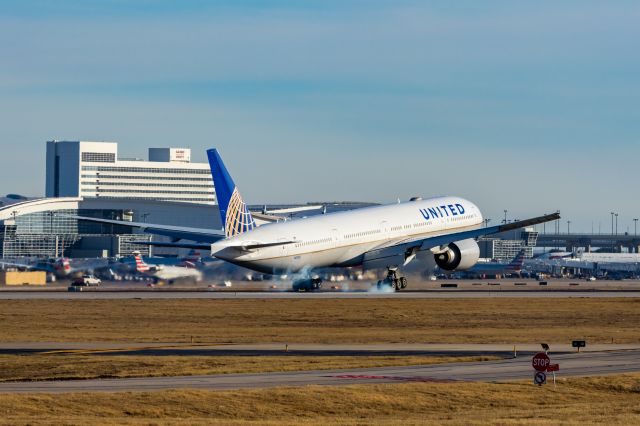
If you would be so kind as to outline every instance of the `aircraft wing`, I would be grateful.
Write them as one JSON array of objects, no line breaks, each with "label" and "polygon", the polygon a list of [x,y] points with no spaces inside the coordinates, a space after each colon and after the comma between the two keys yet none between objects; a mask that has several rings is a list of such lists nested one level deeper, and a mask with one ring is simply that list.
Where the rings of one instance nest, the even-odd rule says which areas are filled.
[{"label": "aircraft wing", "polygon": [[476,239],[480,237],[539,224],[560,219],[560,213],[554,213],[547,215],[511,223],[489,227],[480,228],[451,233],[398,240],[386,245],[371,250],[364,255],[364,263],[371,265],[377,265],[372,267],[378,267],[377,263],[408,263],[418,252],[446,246],[453,242],[468,239]]},{"label": "aircraft wing", "polygon": [[62,216],[99,223],[128,226],[138,228],[144,232],[147,233],[171,237],[176,240],[185,239],[209,244],[225,238],[224,231],[211,229],[174,226],[170,225],[153,224],[141,222],[133,222],[105,219],[71,215],[60,215]]},{"label": "aircraft wing", "polygon": [[473,238],[478,238],[484,236],[522,228],[560,219],[560,213],[555,213],[511,223],[489,227],[474,229],[475,230],[464,231],[425,238],[421,240],[421,249],[425,250],[441,246],[447,245],[452,242]]},{"label": "aircraft wing", "polygon": [[0,266],[4,266],[20,268],[24,268],[30,270],[46,270],[43,268],[39,267],[36,265],[32,265],[20,263],[12,262],[6,262],[2,261],[1,263],[0,261]]}]

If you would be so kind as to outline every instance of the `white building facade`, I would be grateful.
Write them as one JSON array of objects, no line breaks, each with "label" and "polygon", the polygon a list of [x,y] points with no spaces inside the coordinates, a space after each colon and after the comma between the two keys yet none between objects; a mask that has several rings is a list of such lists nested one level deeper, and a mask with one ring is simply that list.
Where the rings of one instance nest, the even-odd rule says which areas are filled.
[{"label": "white building facade", "polygon": [[149,148],[149,161],[118,158],[118,144],[113,142],[69,141],[54,141],[47,141],[46,160],[46,197],[74,197],[112,199],[131,199],[182,202],[214,205],[216,203],[215,192],[210,171],[210,166],[206,163],[191,163],[191,149],[183,148]]}]

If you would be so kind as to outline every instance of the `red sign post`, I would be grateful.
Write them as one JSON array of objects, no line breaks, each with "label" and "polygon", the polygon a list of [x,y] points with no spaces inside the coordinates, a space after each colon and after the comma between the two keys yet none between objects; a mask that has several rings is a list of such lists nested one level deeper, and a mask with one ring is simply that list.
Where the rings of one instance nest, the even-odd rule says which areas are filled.
[{"label": "red sign post", "polygon": [[539,352],[533,357],[532,361],[532,365],[535,370],[541,372],[546,372],[550,364],[550,359],[548,355],[547,354],[543,352]]}]

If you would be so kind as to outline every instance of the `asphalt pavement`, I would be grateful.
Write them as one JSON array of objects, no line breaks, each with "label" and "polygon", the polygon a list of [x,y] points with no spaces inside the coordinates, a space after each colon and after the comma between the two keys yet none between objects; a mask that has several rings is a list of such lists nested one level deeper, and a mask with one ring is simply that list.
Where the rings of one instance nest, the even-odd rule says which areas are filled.
[{"label": "asphalt pavement", "polygon": [[[94,392],[154,391],[182,388],[213,390],[224,390],[316,385],[333,386],[374,383],[439,382],[462,381],[499,382],[533,380],[534,371],[531,365],[531,356],[494,361],[413,366],[307,371],[276,373],[213,375],[162,377],[23,382],[10,382],[0,383],[0,393],[49,393]],[[636,372],[640,371],[640,348],[631,350],[573,353],[551,355],[552,363],[559,363],[560,369],[557,375],[561,377],[576,376],[593,376]]]},{"label": "asphalt pavement", "polygon": [[[477,344],[473,343],[455,344],[411,343],[345,344],[289,343],[212,344],[208,343],[160,342],[147,343],[117,342],[1,342],[0,347],[0,355],[27,355],[32,354],[65,355],[69,354],[84,355],[129,355],[152,356],[281,356],[285,355],[296,356],[428,356],[433,357],[484,356],[511,357],[515,355],[526,356],[541,350],[540,344]],[[581,351],[590,352],[634,350],[640,351],[640,344],[589,344]],[[551,353],[558,354],[571,353],[577,351],[568,343],[550,343]]]},{"label": "asphalt pavement", "polygon": [[367,292],[363,291],[347,292],[258,292],[206,291],[176,291],[158,290],[136,291],[100,291],[90,290],[81,292],[39,291],[0,291],[0,300],[33,300],[37,299],[54,300],[98,300],[121,299],[418,299],[463,298],[469,299],[486,298],[640,298],[640,291],[493,291],[406,291],[394,293],[390,292]]}]

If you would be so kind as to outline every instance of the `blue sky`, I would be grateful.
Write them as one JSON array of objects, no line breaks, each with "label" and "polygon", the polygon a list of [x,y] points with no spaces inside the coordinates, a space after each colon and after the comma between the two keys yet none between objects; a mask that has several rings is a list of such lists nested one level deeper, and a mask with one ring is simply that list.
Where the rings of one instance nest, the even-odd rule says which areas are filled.
[{"label": "blue sky", "polygon": [[640,2],[552,1],[219,1],[4,1],[0,8],[0,135],[4,155],[0,156],[0,193],[42,194],[44,190],[44,141],[51,139],[118,140],[122,155],[145,157],[148,146],[191,146],[197,159],[204,161],[204,149],[218,147],[248,202],[298,202],[310,200],[357,200],[387,202],[416,195],[454,194],[470,198],[495,220],[508,208],[510,217],[522,218],[560,209],[574,230],[609,229],[609,211],[620,211],[620,229],[624,231],[640,213],[640,198],[635,184],[640,154]]}]

